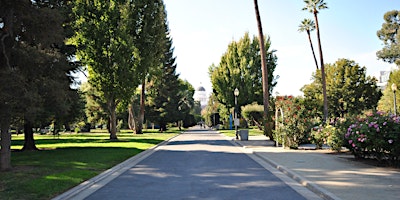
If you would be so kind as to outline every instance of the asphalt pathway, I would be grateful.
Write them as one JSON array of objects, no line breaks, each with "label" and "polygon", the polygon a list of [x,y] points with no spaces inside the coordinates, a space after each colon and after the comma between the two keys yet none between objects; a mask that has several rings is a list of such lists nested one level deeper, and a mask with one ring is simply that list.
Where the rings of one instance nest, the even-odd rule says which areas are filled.
[{"label": "asphalt pathway", "polygon": [[165,144],[160,146],[149,156],[98,189],[85,198],[89,200],[114,199],[142,199],[247,199],[294,199],[298,200],[305,199],[320,199],[316,195],[277,171],[252,158],[239,147],[216,132],[203,130],[192,130],[176,137]]}]

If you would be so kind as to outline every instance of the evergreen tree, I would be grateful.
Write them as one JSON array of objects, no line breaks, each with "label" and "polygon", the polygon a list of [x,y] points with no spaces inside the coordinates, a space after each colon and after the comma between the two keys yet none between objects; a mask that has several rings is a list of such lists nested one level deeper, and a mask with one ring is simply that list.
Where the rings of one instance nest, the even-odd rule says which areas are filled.
[{"label": "evergreen tree", "polygon": [[377,52],[377,57],[382,60],[389,63],[395,63],[399,68],[400,66],[400,10],[394,10],[386,13],[385,12],[384,18],[385,22],[382,25],[382,27],[377,33],[378,38],[383,41],[384,46],[383,49]]},{"label": "evergreen tree", "polygon": [[61,1],[12,1],[2,0],[0,4],[0,21],[4,24],[0,29],[0,101],[1,117],[0,121],[1,129],[1,169],[10,169],[10,136],[8,132],[12,119],[21,120],[25,128],[25,140],[24,149],[36,149],[33,138],[32,126],[56,120],[65,121],[76,96],[76,91],[69,87],[72,81],[71,71],[75,70],[75,66],[70,64],[67,58],[73,50],[64,45],[64,40],[66,33],[62,25],[66,21],[63,14],[67,9],[66,4]]},{"label": "evergreen tree", "polygon": [[175,58],[173,54],[172,40],[167,32],[166,40],[167,40],[164,54],[162,68],[161,67],[162,73],[158,76],[154,76],[151,81],[147,88],[148,94],[148,98],[147,102],[148,106],[147,119],[158,124],[161,131],[166,130],[166,125],[172,122],[176,122],[180,119],[179,110],[179,105],[182,95],[179,90],[180,86],[179,76],[176,72]]}]

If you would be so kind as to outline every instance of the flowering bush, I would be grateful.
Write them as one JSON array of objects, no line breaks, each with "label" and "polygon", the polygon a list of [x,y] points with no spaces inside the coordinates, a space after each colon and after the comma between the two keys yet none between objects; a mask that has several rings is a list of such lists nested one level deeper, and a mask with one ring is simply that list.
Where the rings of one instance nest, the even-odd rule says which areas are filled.
[{"label": "flowering bush", "polygon": [[340,133],[340,129],[337,128],[331,125],[326,125],[325,127],[323,126],[319,126],[313,129],[310,135],[310,139],[315,145],[316,143],[317,148],[321,148],[324,144],[329,146],[331,149],[339,151],[341,150],[343,142],[342,136]]},{"label": "flowering bush", "polygon": [[273,132],[274,134],[274,139],[279,143],[283,144],[288,147],[297,148],[299,144],[306,142],[312,128],[319,120],[315,115],[316,109],[308,109],[306,103],[303,98],[297,97],[288,96],[284,97],[278,97],[276,101],[276,108],[282,110],[283,116],[283,122],[280,112],[277,113],[276,119],[278,122]]},{"label": "flowering bush", "polygon": [[368,158],[372,158],[376,159],[380,161],[388,161],[393,164],[399,162],[400,154],[400,118],[396,116],[391,116],[385,115],[381,112],[375,112],[377,113],[367,114],[367,116],[363,118],[358,118],[354,123],[349,126],[345,135],[345,139],[347,143],[347,145],[356,157]]},{"label": "flowering bush", "polygon": [[331,119],[331,121],[326,125],[325,126],[321,125],[313,128],[310,135],[309,139],[312,143],[316,144],[317,148],[323,147],[321,146],[325,144],[329,146],[332,150],[341,151],[344,144],[344,136],[348,128],[352,121],[351,118],[334,118],[336,119]]}]

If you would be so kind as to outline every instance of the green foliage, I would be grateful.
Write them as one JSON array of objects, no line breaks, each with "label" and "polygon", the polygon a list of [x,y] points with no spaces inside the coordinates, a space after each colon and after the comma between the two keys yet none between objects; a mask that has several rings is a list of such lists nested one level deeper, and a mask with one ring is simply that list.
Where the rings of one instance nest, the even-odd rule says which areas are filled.
[{"label": "green foliage", "polygon": [[85,107],[86,116],[85,121],[89,122],[90,123],[94,126],[96,125],[105,124],[105,121],[107,121],[107,105],[105,101],[101,96],[99,92],[87,82],[81,85],[80,90],[85,99],[86,104]]},{"label": "green foliage", "polygon": [[400,111],[399,103],[398,102],[400,99],[399,91],[393,92],[392,87],[391,89],[392,84],[396,84],[399,88],[400,78],[400,70],[396,69],[391,72],[389,78],[388,82],[383,92],[383,97],[379,100],[378,105],[378,110],[381,111],[388,113],[394,113],[394,95],[396,95],[396,103],[397,111]]},{"label": "green foliage", "polygon": [[184,102],[184,92],[179,90],[185,86],[181,85],[179,78],[179,74],[176,73],[176,67],[175,58],[173,54],[172,40],[168,34],[165,40],[167,41],[164,49],[162,62],[161,67],[161,72],[158,76],[153,76],[151,80],[146,89],[147,93],[147,119],[155,123],[160,126],[160,129],[165,131],[168,123],[176,122],[182,118],[179,109],[181,103],[182,105],[182,99]]},{"label": "green foliage", "polygon": [[[376,79],[366,75],[366,67],[361,67],[353,61],[345,59],[340,59],[333,64],[326,64],[326,71],[327,97],[329,101],[329,113],[331,113],[331,117],[344,117],[345,115],[349,115],[361,113],[364,110],[375,109],[382,94],[376,84]],[[302,89],[307,100],[314,103],[316,107],[321,107],[323,99],[321,89],[321,71],[317,69],[317,73],[313,73],[313,81],[311,84],[305,85]]]},{"label": "green foliage", "polygon": [[179,79],[179,95],[180,99],[178,105],[178,110],[180,117],[181,120],[183,120],[183,125],[185,128],[190,127],[196,124],[197,122],[194,118],[194,116],[200,114],[201,106],[195,102],[193,97],[195,92],[195,90],[193,86],[186,80]]},{"label": "green foliage", "polygon": [[323,1],[325,0],[304,0],[304,3],[307,5],[301,10],[306,10],[310,12],[310,13],[317,14],[318,12],[318,10],[326,9],[328,8],[326,2]]},{"label": "green foliage", "polygon": [[[256,102],[259,104],[263,104],[262,75],[259,41],[255,36],[251,39],[247,32],[239,41],[230,43],[227,50],[221,58],[219,65],[213,65],[209,67],[209,72],[215,96],[218,101],[224,108],[220,108],[220,116],[226,123],[229,118],[229,109],[235,107],[234,95],[233,91],[238,88],[240,93],[237,99],[237,103],[238,107]],[[268,83],[270,94],[272,93],[273,88],[276,84],[273,74],[276,66],[277,57],[275,55],[273,50],[269,50],[271,43],[268,36],[265,42],[265,44],[268,72]]]},{"label": "green foliage", "polygon": [[139,84],[138,73],[140,70],[137,68],[139,60],[138,50],[135,43],[129,24],[137,19],[129,14],[134,5],[129,1],[102,1],[98,0],[92,1],[78,0],[73,2],[73,15],[74,20],[73,27],[75,31],[75,35],[68,41],[77,47],[77,57],[82,64],[88,66],[89,76],[88,81],[99,93],[106,103],[107,107],[107,112],[110,119],[110,139],[116,139],[116,108],[121,101],[126,101],[131,98]]},{"label": "green foliage", "polygon": [[[300,143],[308,142],[308,138],[313,127],[320,122],[319,118],[316,115],[316,108],[310,109],[306,102],[304,98],[299,97],[295,97],[289,96],[287,97],[277,97],[276,102],[277,115],[276,116],[277,125],[274,131],[274,138],[277,142],[282,144],[287,147],[293,148],[297,148]],[[281,109],[283,113],[283,121],[282,119],[282,115],[280,111]]]},{"label": "green foliage", "polygon": [[316,27],[314,21],[310,19],[304,19],[299,26],[298,32],[303,32],[305,31],[307,33],[308,37],[312,52],[314,60],[316,65],[316,69],[319,69],[318,64],[314,50],[313,44],[311,38],[311,32],[315,30]]},{"label": "green foliage", "polygon": [[382,60],[389,63],[394,63],[398,66],[400,66],[400,32],[399,34],[400,28],[400,11],[398,10],[394,10],[386,13],[385,12],[384,18],[385,22],[382,25],[382,27],[377,33],[378,38],[383,41],[384,46],[383,49],[377,52],[377,57]]},{"label": "green foliage", "polygon": [[348,146],[356,157],[368,158],[372,158],[382,162],[387,162],[398,165],[400,156],[400,118],[394,115],[388,116],[381,112],[367,114],[365,117],[361,117],[354,119],[353,123],[349,126],[345,136]]},{"label": "green foliage", "polygon": [[244,117],[248,122],[248,123],[256,125],[261,131],[263,127],[263,119],[264,107],[263,105],[253,104],[248,104],[250,105],[242,106],[242,117]]},{"label": "green foliage", "polygon": [[[65,14],[70,10],[65,1],[2,1],[0,11],[0,17],[2,24],[0,28],[0,34],[2,50],[0,54],[0,101],[2,137],[7,134],[11,121],[13,126],[18,127],[25,125],[26,143],[32,144],[28,148],[35,149],[30,125],[45,126],[53,122],[60,126],[76,119],[80,112],[74,108],[79,108],[79,96],[76,90],[69,88],[73,81],[71,73],[78,68],[69,60],[74,53],[74,49],[64,44],[64,40],[69,34],[70,27],[64,23],[68,20]],[[1,138],[2,153],[7,151],[9,142],[7,138]],[[1,158],[8,157],[6,154],[2,154]]]},{"label": "green foliage", "polygon": [[316,144],[317,148],[321,148],[324,144],[329,146],[330,148],[334,150],[339,151],[341,150],[343,145],[344,135],[339,128],[337,128],[334,126],[329,124],[325,126],[320,125],[318,128],[313,128],[311,132],[309,140],[311,140],[312,143]]}]

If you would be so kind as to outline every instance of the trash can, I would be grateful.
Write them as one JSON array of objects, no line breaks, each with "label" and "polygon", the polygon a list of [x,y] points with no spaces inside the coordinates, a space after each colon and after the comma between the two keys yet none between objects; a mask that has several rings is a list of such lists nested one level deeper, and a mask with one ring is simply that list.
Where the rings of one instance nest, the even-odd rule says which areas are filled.
[{"label": "trash can", "polygon": [[248,130],[246,129],[242,129],[244,130],[238,130],[239,139],[242,141],[246,140],[247,142],[248,138]]}]

